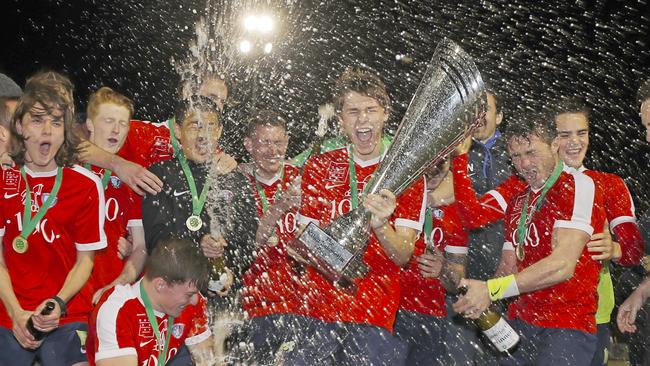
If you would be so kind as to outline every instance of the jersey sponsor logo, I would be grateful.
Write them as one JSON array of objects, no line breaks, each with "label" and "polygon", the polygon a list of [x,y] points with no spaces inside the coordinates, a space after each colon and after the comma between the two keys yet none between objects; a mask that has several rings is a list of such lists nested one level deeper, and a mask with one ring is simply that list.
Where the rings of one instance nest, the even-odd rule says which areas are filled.
[{"label": "jersey sponsor logo", "polygon": [[18,172],[14,170],[6,170],[4,171],[3,172],[3,176],[6,190],[16,189],[17,190],[18,189],[21,178],[21,174]]},{"label": "jersey sponsor logo", "polygon": [[[154,334],[153,329],[151,326],[151,324],[144,314],[140,314],[142,315],[138,317],[139,328],[138,329],[138,336],[144,338],[154,338]],[[142,348],[142,344],[141,342],[141,346]]]},{"label": "jersey sponsor logo", "polygon": [[183,195],[189,193],[189,190],[181,191],[180,192],[176,190],[174,190],[173,195],[174,197],[178,197]]},{"label": "jersey sponsor logo", "polygon": [[[538,230],[534,223],[531,223],[528,227],[526,231],[524,247],[535,247],[539,246],[540,242],[540,238]],[[512,230],[511,241],[515,247],[519,245],[518,241],[518,237],[517,230]]]},{"label": "jersey sponsor logo", "polygon": [[172,328],[172,336],[173,336],[177,339],[179,339],[183,334],[185,326],[183,323],[178,323],[180,324],[174,324]]}]

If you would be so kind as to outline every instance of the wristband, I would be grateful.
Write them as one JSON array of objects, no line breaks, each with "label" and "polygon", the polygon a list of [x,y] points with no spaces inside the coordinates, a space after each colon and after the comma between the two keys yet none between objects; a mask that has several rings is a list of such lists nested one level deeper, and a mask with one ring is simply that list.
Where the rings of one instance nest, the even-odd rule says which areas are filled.
[{"label": "wristband", "polygon": [[64,300],[57,296],[55,296],[51,298],[52,300],[56,301],[60,308],[61,312],[61,317],[63,317],[67,315],[67,306]]},{"label": "wristband", "polygon": [[501,299],[516,296],[520,294],[514,275],[510,275],[506,276],[487,280],[488,293],[491,301],[495,301]]}]

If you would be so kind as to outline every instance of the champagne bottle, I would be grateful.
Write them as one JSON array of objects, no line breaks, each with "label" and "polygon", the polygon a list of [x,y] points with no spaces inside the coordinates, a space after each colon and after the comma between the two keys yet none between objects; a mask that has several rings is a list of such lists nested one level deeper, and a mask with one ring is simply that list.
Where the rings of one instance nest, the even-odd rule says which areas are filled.
[{"label": "champagne bottle", "polygon": [[[33,320],[33,314],[28,320],[26,324],[27,330],[32,334],[34,338],[38,341],[42,340],[47,334],[47,332],[40,331],[34,327]],[[46,316],[52,313],[56,306],[53,301],[48,301],[45,305],[40,314]]]},{"label": "champagne bottle", "polygon": [[[520,342],[520,336],[502,316],[502,315],[491,306],[489,308],[482,312],[478,318],[474,320],[474,323],[489,340],[498,351],[507,354],[512,354],[517,348]],[[458,288],[458,295],[465,295],[467,292],[467,287],[463,286],[463,287]]]},{"label": "champagne bottle", "polygon": [[[223,254],[221,257],[213,258],[209,259],[210,265],[210,278],[208,284],[208,290],[215,292],[219,292],[223,290],[226,286],[228,279],[226,272],[226,266]],[[212,219],[210,224],[211,228],[211,235],[217,242],[222,236],[220,227],[216,219]]]}]

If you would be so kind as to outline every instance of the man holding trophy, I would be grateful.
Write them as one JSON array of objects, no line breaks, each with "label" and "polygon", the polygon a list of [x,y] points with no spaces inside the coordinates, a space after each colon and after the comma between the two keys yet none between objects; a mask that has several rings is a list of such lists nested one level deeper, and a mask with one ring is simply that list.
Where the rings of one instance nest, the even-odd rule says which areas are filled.
[{"label": "man holding trophy", "polygon": [[313,222],[323,226],[360,205],[364,205],[371,213],[371,234],[363,258],[369,269],[368,275],[353,280],[357,290],[354,294],[333,284],[313,267],[308,267],[306,278],[311,288],[308,301],[309,315],[316,319],[306,332],[299,351],[287,354],[286,363],[291,364],[329,363],[338,364],[394,364],[403,357],[401,346],[390,334],[399,300],[399,266],[405,265],[411,257],[417,235],[422,227],[424,216],[424,186],[422,178],[398,198],[387,189],[364,197],[364,189],[378,166],[386,149],[381,143],[384,125],[389,116],[389,98],[383,83],[378,77],[366,71],[349,69],[337,80],[334,96],[339,122],[349,141],[349,145],[312,158],[306,163],[302,183],[302,200],[298,221],[304,225]]}]

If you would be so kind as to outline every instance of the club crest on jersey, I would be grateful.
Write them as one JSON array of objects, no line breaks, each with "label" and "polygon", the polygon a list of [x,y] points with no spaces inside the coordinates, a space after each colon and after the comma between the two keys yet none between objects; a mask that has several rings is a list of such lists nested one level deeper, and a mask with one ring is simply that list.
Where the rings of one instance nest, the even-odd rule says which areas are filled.
[{"label": "club crest on jersey", "polygon": [[180,324],[174,324],[172,328],[172,335],[175,337],[173,338],[179,339],[183,334],[184,329],[185,325],[182,323],[178,323]]},{"label": "club crest on jersey", "polygon": [[[50,193],[43,193],[42,196],[41,202],[44,203],[46,202],[50,195]],[[56,197],[55,196],[50,206],[50,208],[55,206],[58,201],[58,198]]]},{"label": "club crest on jersey", "polygon": [[217,192],[217,197],[218,199],[222,199],[226,201],[226,203],[230,203],[233,199],[234,198],[234,194],[232,191],[228,190],[221,190]]},{"label": "club crest on jersey", "polygon": [[435,209],[432,214],[437,219],[442,219],[444,216],[444,211],[443,211],[439,209]]},{"label": "club crest on jersey", "polygon": [[8,190],[14,189],[18,189],[21,178],[21,176],[19,172],[15,170],[8,170],[10,169],[3,171],[3,179],[5,183],[5,189]]},{"label": "club crest on jersey", "polygon": [[112,186],[117,189],[122,185],[122,181],[116,176],[110,176],[110,181]]},{"label": "club crest on jersey", "polygon": [[326,186],[332,188],[344,184],[346,180],[348,173],[348,163],[341,163],[331,162],[327,170],[328,174],[326,180]]}]

